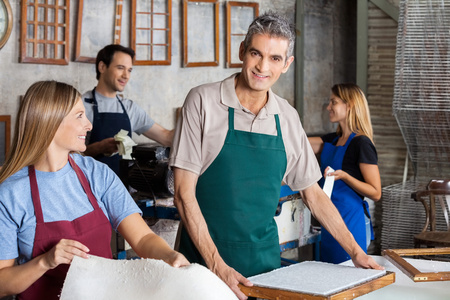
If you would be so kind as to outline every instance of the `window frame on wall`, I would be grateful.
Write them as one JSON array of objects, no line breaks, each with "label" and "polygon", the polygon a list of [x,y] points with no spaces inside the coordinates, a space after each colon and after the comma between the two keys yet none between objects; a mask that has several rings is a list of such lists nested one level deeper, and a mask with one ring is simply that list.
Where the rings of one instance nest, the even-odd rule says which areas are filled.
[{"label": "window frame on wall", "polygon": [[[130,12],[131,14],[131,24],[130,28],[131,32],[131,48],[136,52],[134,64],[137,65],[171,65],[171,49],[172,45],[171,41],[172,37],[172,0],[164,0],[166,9],[165,12],[161,12],[158,8],[155,9],[155,0],[132,0]],[[166,47],[166,59],[159,60],[154,58],[155,47]],[[159,31],[166,31],[166,43],[155,43],[154,32]],[[166,16],[166,27],[154,27],[154,16]],[[151,11],[137,11],[137,1],[145,2],[143,1],[150,2]],[[148,43],[138,41],[137,32],[139,31],[148,31],[150,37]],[[138,19],[138,15],[147,15],[150,19],[150,27],[146,27],[140,26]],[[140,59],[138,49],[139,46],[143,46],[148,48],[148,59]]]},{"label": "window frame on wall", "polygon": [[[39,3],[38,0],[23,0],[21,4],[20,50],[20,54],[19,59],[20,63],[54,64],[59,65],[67,65],[69,61],[69,33],[70,11],[70,0],[53,0],[52,4],[48,4],[49,0],[44,3]],[[53,23],[49,18],[52,10],[54,10],[53,19]],[[61,11],[63,14],[62,18],[60,15]],[[61,40],[60,35],[64,35]],[[44,57],[39,57],[40,53]],[[32,9],[32,13],[28,14]],[[63,20],[59,22],[61,17]]]},{"label": "window frame on wall", "polygon": [[241,36],[245,37],[247,31],[240,33],[232,32],[233,23],[232,12],[232,7],[253,7],[254,11],[253,19],[249,21],[249,25],[255,18],[259,16],[259,3],[253,2],[228,1],[226,4],[226,60],[226,64],[228,68],[238,68],[242,67],[242,62],[232,62],[232,53],[238,53],[239,49],[239,44],[237,49],[233,49],[233,45],[232,36]]},{"label": "window frame on wall", "polygon": [[[9,115],[0,115],[0,123],[4,123],[4,127],[5,131],[0,133],[0,137],[2,136],[5,138],[1,141],[1,145],[5,147],[0,149],[0,153],[2,153],[6,159],[8,153],[10,148],[11,132],[11,116]],[[4,162],[2,163],[0,160],[0,167]]]},{"label": "window frame on wall", "polygon": [[113,35],[114,44],[120,44],[121,42],[121,37],[122,21],[123,17],[122,16],[123,0],[115,0],[115,11],[114,30],[114,37]]},{"label": "window frame on wall", "polygon": [[[78,7],[77,25],[76,34],[76,42],[75,57],[74,61],[78,62],[89,63],[95,63],[98,50],[92,53],[84,54],[81,49],[83,41],[82,42],[83,37],[88,36],[83,34],[83,13],[85,8],[84,3],[86,1],[92,1],[94,2],[98,0],[79,0]],[[123,0],[115,0],[114,5],[115,9],[114,10],[113,20],[111,20],[112,27],[111,36],[110,43],[120,44],[121,29],[122,21],[122,12]],[[94,36],[92,31],[90,37]]]},{"label": "window frame on wall", "polygon": [[[215,0],[184,0],[183,3],[183,66],[186,67],[218,66],[219,64],[219,2]],[[212,44],[214,51],[213,55],[215,60],[202,62],[198,61],[189,61],[188,32],[189,34],[188,21],[188,9],[189,3],[210,3],[213,5],[214,13],[214,35],[212,38]]]}]

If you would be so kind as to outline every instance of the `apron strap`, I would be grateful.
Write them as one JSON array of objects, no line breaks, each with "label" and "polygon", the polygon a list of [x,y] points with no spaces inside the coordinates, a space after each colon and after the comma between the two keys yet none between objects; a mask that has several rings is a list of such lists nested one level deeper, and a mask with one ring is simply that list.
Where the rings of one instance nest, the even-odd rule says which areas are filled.
[{"label": "apron strap", "polygon": [[[344,146],[347,146],[356,134],[357,133],[352,132],[346,142]],[[331,143],[333,145],[335,145],[340,136],[336,136]]]},{"label": "apron strap", "polygon": [[94,119],[97,114],[98,116],[98,103],[96,99],[95,93],[96,87],[94,87],[92,91],[92,99],[93,103]]},{"label": "apron strap", "polygon": [[277,135],[278,137],[282,137],[281,126],[280,127],[280,122],[278,114],[276,114],[274,115],[276,124],[277,131]]},{"label": "apron strap", "polygon": [[[29,178],[32,197],[35,212],[36,220],[37,224],[44,223],[43,214],[41,204],[39,191],[36,176],[35,166],[31,165],[28,168]],[[90,185],[87,179],[84,174],[78,166],[71,157],[69,154],[69,162],[71,166],[74,170],[90,202],[94,209],[100,208],[96,199],[91,190]]]},{"label": "apron strap", "polygon": [[74,161],[70,155],[69,156],[69,162],[71,166],[74,170],[89,200],[94,209],[98,209],[99,208],[98,203],[96,199],[91,190],[90,185],[86,177],[82,171]]},{"label": "apron strap", "polygon": [[[229,130],[233,131],[234,129],[234,108],[230,107],[228,109],[228,120]],[[282,137],[282,134],[280,122],[278,114],[274,114],[276,126],[277,131],[277,135],[278,137]]]},{"label": "apron strap", "polygon": [[[96,87],[94,87],[92,91],[92,99],[91,99],[93,104],[94,118],[99,118],[98,105],[95,94],[96,90]],[[123,111],[123,114],[125,114],[130,122],[130,130],[127,135],[131,138],[132,137],[131,128],[131,122],[127,112],[122,102],[116,93],[116,98],[120,105]]]},{"label": "apron strap", "polygon": [[45,223],[44,222],[43,215],[41,205],[40,197],[37,182],[35,169],[33,164],[28,167],[29,178],[32,197],[32,199],[34,206],[35,213],[37,224]]},{"label": "apron strap", "polygon": [[230,131],[234,131],[234,108],[230,107],[228,109],[228,121],[229,129]]}]

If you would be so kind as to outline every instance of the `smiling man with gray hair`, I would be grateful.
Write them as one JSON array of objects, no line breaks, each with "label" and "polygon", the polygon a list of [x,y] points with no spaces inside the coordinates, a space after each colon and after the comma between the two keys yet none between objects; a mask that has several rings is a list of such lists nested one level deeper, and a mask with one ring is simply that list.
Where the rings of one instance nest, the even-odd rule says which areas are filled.
[{"label": "smiling man with gray hair", "polygon": [[301,191],[303,199],[317,219],[329,230],[351,256],[356,266],[367,268],[380,268],[357,244],[334,206],[317,183],[321,176],[320,168],[302,127],[298,113],[287,101],[274,94],[271,89],[282,73],[286,73],[294,59],[292,55],[295,38],[295,29],[285,18],[273,12],[269,12],[255,19],[250,26],[246,37],[239,50],[239,56],[243,63],[242,71],[220,82],[206,84],[192,89],[187,96],[176,129],[170,161],[175,177],[175,203],[182,219],[183,227],[179,235],[180,244],[179,249],[190,261],[204,264],[221,278],[235,293],[240,300],[248,298],[239,290],[238,284],[253,285],[246,277],[269,271],[280,267],[280,250],[276,224],[274,220],[282,181],[288,184],[292,189]]}]

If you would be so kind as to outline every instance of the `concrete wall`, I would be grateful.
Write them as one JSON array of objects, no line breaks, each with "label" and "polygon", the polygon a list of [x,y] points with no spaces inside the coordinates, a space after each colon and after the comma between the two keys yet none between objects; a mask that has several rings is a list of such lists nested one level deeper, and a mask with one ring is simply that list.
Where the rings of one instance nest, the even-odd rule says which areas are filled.
[{"label": "concrete wall", "polygon": [[[124,92],[125,96],[132,99],[146,110],[154,120],[167,128],[173,128],[175,124],[175,109],[183,104],[186,95],[192,87],[208,82],[220,80],[240,70],[236,68],[225,68],[225,61],[225,12],[225,0],[220,0],[220,64],[216,67],[182,68],[182,0],[172,0],[172,64],[168,66],[134,66],[131,78]],[[52,65],[19,63],[20,33],[20,9],[22,0],[10,0],[13,12],[14,23],[11,35],[7,43],[0,51],[0,115],[11,115],[13,125],[18,108],[19,97],[24,94],[29,86],[36,81],[52,79],[69,83],[73,85],[82,93],[93,88],[96,84],[94,64],[74,62],[78,1],[72,0],[70,4],[70,61],[68,65]],[[287,15],[294,22],[296,0],[262,0],[258,2],[260,6],[260,13],[271,9]],[[281,77],[279,81],[273,89],[278,94],[287,99],[290,103],[294,104],[294,70],[292,66],[289,71]],[[129,16],[129,1],[125,1],[123,13],[124,19],[122,26],[122,33],[129,33]],[[122,35],[123,44],[128,46],[129,37]],[[134,138],[139,142],[146,142],[145,137]],[[105,0],[113,6],[115,2],[111,0]],[[111,24],[104,27],[110,28]]]},{"label": "concrete wall", "polygon": [[323,0],[317,1],[299,0],[297,5],[302,5],[304,14],[303,26],[304,30],[303,47],[303,125],[307,133],[311,135],[319,135],[334,131],[335,127],[329,121],[328,113],[326,109],[329,101],[331,87],[336,83],[349,82],[356,82],[356,0]]}]

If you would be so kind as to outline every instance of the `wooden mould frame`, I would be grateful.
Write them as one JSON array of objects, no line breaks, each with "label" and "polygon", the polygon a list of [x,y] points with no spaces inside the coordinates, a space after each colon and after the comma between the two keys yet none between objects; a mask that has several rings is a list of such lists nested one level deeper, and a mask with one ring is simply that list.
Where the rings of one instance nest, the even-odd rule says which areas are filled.
[{"label": "wooden mould frame", "polygon": [[115,7],[114,34],[113,41],[114,39],[114,44],[120,44],[121,40],[122,19],[123,0],[116,0],[115,3]]},{"label": "wooden mould frame", "polygon": [[[94,3],[98,0],[79,0],[78,7],[77,25],[76,34],[75,62],[91,63],[95,63],[97,53],[88,53],[93,56],[88,56],[81,53],[81,48],[83,33],[82,34],[83,24],[83,18],[84,2],[90,2]],[[114,4],[115,6],[113,30],[111,33],[111,43],[120,44],[121,31],[122,21],[122,16],[123,0],[115,0]]]},{"label": "wooden mould frame", "polygon": [[253,2],[246,2],[230,1],[226,3],[226,35],[226,64],[228,68],[238,68],[242,67],[242,62],[232,62],[232,55],[233,51],[239,51],[239,44],[237,49],[233,49],[233,44],[232,37],[237,36],[242,36],[244,39],[246,32],[241,33],[237,32],[232,32],[232,7],[251,7],[254,11],[254,15],[252,20],[249,20],[249,26],[253,19],[259,16],[259,3]]},{"label": "wooden mould frame", "polygon": [[[215,0],[184,0],[183,3],[183,63],[184,67],[191,67],[214,66],[219,66],[219,2]],[[188,43],[189,45],[188,36],[189,31],[188,24],[188,9],[189,3],[211,3],[214,8],[214,37],[211,36],[214,50],[214,61],[199,62],[189,61],[189,53]],[[200,35],[205,33],[196,33]]]},{"label": "wooden mould frame", "polygon": [[405,260],[402,256],[418,256],[437,255],[450,254],[450,247],[445,247],[443,248],[426,248],[404,249],[393,249],[383,250],[382,255],[389,261],[415,282],[440,281],[450,281],[450,272],[421,272]]},{"label": "wooden mould frame", "polygon": [[[4,136],[4,141],[3,146],[4,144],[4,148],[0,149],[0,152],[2,152],[6,158],[10,148],[11,132],[11,116],[9,115],[0,115],[0,123],[4,123],[5,125],[4,127],[5,131],[3,134],[2,132],[0,136]],[[0,167],[2,165],[1,161],[0,163]]]},{"label": "wooden mould frame", "polygon": [[278,289],[255,286],[249,287],[239,284],[240,289],[246,296],[257,297],[265,299],[274,300],[290,299],[295,300],[336,300],[353,299],[369,293],[378,289],[382,288],[395,282],[395,273],[393,272],[387,271],[385,275],[373,279],[336,293],[326,296],[309,294]]},{"label": "wooden mould frame", "polygon": [[[162,12],[155,8],[156,5],[154,0],[132,0],[131,3],[131,47],[136,53],[134,64],[137,65],[171,65],[171,44],[172,22],[172,0],[165,0],[166,11]],[[166,47],[166,60],[159,60],[154,58],[154,47]],[[166,16],[166,26],[162,28],[154,27],[154,16]],[[166,31],[166,43],[155,43],[154,38],[154,33],[160,31]],[[137,31],[148,31],[150,36],[148,44],[137,40]],[[141,46],[148,47],[149,59],[140,59],[137,50],[137,46]],[[144,1],[149,1],[150,3],[151,11],[137,11],[137,1],[141,2]],[[137,15],[146,16],[150,19],[150,27],[141,26],[137,20]]]},{"label": "wooden mould frame", "polygon": [[[31,1],[23,0],[21,4],[20,50],[20,63],[27,63],[66,65],[69,63],[69,33],[70,11],[70,0],[60,0],[46,1],[43,4],[38,1]],[[32,51],[26,51],[30,48],[26,45],[31,45]],[[44,57],[38,57],[40,53]]]}]

